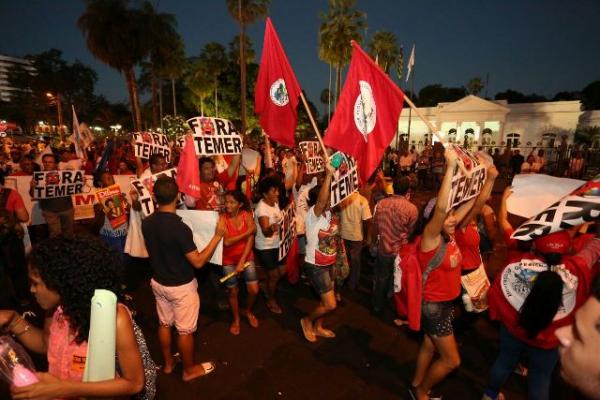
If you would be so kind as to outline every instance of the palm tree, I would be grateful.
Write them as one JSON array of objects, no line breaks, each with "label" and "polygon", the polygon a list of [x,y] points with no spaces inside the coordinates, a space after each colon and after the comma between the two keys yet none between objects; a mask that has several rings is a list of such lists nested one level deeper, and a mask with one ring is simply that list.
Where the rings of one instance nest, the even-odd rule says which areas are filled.
[{"label": "palm tree", "polygon": [[197,58],[187,60],[188,67],[184,78],[186,86],[190,94],[188,100],[195,105],[200,114],[204,117],[204,99],[210,95],[214,82],[209,73],[206,64]]},{"label": "palm tree", "polygon": [[218,80],[220,75],[224,72],[227,67],[227,55],[224,46],[216,42],[208,42],[203,48],[199,57],[199,62],[203,64],[208,76],[212,81],[212,85],[214,90],[215,114],[218,118]]},{"label": "palm tree", "polygon": [[391,32],[381,30],[383,31],[377,31],[372,37],[368,47],[371,56],[377,60],[378,64],[385,72],[389,74],[390,67],[398,60],[399,52],[396,36]]},{"label": "palm tree", "polygon": [[329,9],[327,13],[321,13],[320,17],[322,21],[319,32],[319,58],[323,60],[334,67],[336,72],[335,95],[335,99],[339,98],[341,83],[341,76],[343,67],[349,62],[351,55],[351,39],[360,42],[362,38],[360,31],[366,28],[366,14],[353,8],[355,4],[355,0],[329,0]]},{"label": "palm tree", "polygon": [[[266,17],[271,0],[226,0],[228,11],[238,23],[240,27],[240,55],[239,60],[246,60],[244,47],[244,42],[246,25],[254,23],[257,20]],[[242,133],[245,133],[246,129],[246,62],[240,62],[240,69],[241,117]]]},{"label": "palm tree", "polygon": [[140,130],[142,125],[138,93],[134,66],[143,60],[148,53],[149,47],[144,28],[146,24],[143,13],[139,10],[129,9],[127,0],[88,0],[86,9],[79,19],[78,25],[85,37],[87,46],[94,56],[106,64],[122,73],[125,78],[130,99],[134,130]]},{"label": "palm tree", "polygon": [[474,95],[478,95],[484,87],[484,83],[480,77],[473,77],[467,84],[467,89],[468,93]]}]

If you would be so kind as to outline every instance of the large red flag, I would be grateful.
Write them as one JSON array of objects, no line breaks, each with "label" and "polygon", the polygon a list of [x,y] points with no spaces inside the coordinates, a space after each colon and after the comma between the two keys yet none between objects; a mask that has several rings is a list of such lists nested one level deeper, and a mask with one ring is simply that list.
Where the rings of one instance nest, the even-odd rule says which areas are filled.
[{"label": "large red flag", "polygon": [[255,112],[260,115],[260,124],[270,138],[284,145],[292,147],[295,145],[295,131],[297,123],[297,117],[296,108],[301,90],[271,21],[268,17],[266,23],[262,55],[255,90]]},{"label": "large red flag", "polygon": [[197,199],[200,198],[200,179],[199,166],[192,137],[188,135],[185,138],[185,142],[180,157],[179,163],[177,169],[177,174],[176,179],[180,192],[181,192]]},{"label": "large red flag", "polygon": [[357,160],[360,175],[363,181],[367,180],[380,162],[386,148],[390,143],[394,136],[398,126],[398,120],[404,103],[404,94],[383,71],[379,66],[372,61],[356,42],[352,41],[353,50],[352,57],[347,77],[333,117],[324,138],[324,144],[334,148],[352,156]]}]

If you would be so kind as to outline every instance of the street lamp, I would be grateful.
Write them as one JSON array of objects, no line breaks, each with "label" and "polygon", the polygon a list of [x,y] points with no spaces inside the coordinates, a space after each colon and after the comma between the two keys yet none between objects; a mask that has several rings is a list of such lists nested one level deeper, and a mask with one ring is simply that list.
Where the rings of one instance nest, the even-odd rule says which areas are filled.
[{"label": "street lamp", "polygon": [[49,92],[47,92],[45,96],[51,100],[56,102],[57,109],[58,123],[58,130],[60,138],[60,140],[64,145],[64,133],[62,129],[63,122],[62,115],[62,106],[60,96],[59,94],[55,95]]}]

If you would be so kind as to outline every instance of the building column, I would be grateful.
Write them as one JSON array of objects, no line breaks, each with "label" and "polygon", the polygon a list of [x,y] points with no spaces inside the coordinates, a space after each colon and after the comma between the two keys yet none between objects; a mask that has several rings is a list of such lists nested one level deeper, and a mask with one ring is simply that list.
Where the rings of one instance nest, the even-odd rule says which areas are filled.
[{"label": "building column", "polygon": [[506,141],[505,136],[505,122],[503,121],[499,121],[499,132],[500,136],[498,144],[498,146],[500,146],[502,141]]}]

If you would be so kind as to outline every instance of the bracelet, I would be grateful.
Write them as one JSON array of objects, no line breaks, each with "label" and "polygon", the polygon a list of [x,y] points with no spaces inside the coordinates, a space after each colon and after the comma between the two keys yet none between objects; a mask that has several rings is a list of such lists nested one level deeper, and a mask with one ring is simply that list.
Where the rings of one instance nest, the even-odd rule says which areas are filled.
[{"label": "bracelet", "polygon": [[20,332],[18,333],[14,333],[12,336],[16,338],[17,338],[29,331],[31,329],[31,325],[29,324],[27,324],[24,329]]}]

